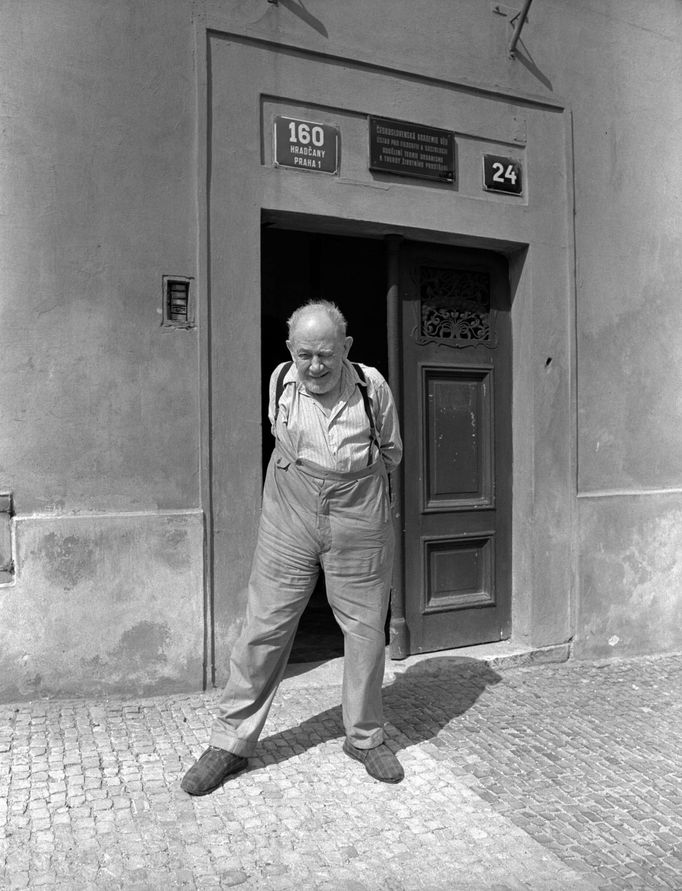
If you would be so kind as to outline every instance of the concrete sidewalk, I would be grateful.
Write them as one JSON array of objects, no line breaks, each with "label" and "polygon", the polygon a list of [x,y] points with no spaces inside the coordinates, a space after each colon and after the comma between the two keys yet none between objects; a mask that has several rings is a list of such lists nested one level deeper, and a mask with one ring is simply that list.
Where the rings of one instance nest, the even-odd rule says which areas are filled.
[{"label": "concrete sidewalk", "polygon": [[343,753],[338,662],[310,670],[299,665],[280,689],[257,755],[248,768],[211,796],[193,800],[179,789],[179,778],[206,744],[213,693],[138,700],[41,701],[0,707],[0,887],[87,889],[227,888],[349,891],[439,889],[682,889],[682,745],[680,707],[682,656],[605,663],[519,664],[517,659],[485,661],[460,653],[389,665],[385,695],[389,741],[406,768],[406,780],[396,787],[377,783]]}]

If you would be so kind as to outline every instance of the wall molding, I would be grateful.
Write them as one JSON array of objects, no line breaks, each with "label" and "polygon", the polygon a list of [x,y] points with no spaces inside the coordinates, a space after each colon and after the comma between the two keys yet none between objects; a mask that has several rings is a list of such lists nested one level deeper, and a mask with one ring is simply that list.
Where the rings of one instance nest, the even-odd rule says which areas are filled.
[{"label": "wall molding", "polygon": [[17,524],[36,521],[72,520],[80,520],[89,521],[107,519],[117,520],[122,519],[159,519],[167,517],[194,516],[201,518],[203,514],[202,508],[193,508],[189,509],[176,509],[148,511],[98,512],[60,513],[54,512],[17,515],[12,520]]},{"label": "wall molding", "polygon": [[682,488],[653,488],[649,489],[617,489],[597,490],[581,492],[576,493],[579,499],[595,499],[619,497],[641,497],[665,495],[682,495]]}]

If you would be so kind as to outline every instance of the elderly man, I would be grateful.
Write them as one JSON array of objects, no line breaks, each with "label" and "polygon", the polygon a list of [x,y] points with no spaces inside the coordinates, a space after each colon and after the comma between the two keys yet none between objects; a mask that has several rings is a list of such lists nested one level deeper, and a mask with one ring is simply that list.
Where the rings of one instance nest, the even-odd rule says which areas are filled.
[{"label": "elderly man", "polygon": [[403,778],[402,766],[383,740],[382,686],[385,646],[384,630],[389,598],[393,551],[388,474],[401,462],[402,446],[395,406],[387,383],[376,369],[347,361],[353,338],[346,336],[346,321],[337,307],[328,301],[312,301],[296,310],[288,321],[291,362],[276,367],[270,381],[269,415],[276,445],[266,474],[260,523],[249,586],[244,628],[232,652],[230,676],[219,704],[207,750],[183,778],[182,788],[191,795],[204,795],[219,787],[228,776],[244,768],[255,747],[288,660],[300,616],[314,588],[321,567],[324,572],[328,600],[344,635],[344,668],[342,710],[345,733],[343,752],[362,763],[373,778],[395,784]]}]

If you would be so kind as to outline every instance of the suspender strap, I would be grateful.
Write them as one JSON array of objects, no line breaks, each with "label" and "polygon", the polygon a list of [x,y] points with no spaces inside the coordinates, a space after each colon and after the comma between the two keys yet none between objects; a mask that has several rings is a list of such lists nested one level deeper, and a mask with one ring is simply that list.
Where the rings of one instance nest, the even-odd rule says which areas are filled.
[{"label": "suspender strap", "polygon": [[376,431],[374,417],[366,383],[366,377],[363,370],[359,364],[352,363],[358,375],[365,385],[359,387],[363,401],[366,414],[369,420],[370,428],[370,445],[368,457],[368,467],[371,463],[372,456],[371,451],[371,444],[374,443],[380,453],[380,447]]},{"label": "suspender strap", "polygon": [[294,363],[290,360],[283,365],[276,382],[275,407],[275,419],[277,415],[279,407],[279,402],[283,392],[284,384],[284,379]]}]

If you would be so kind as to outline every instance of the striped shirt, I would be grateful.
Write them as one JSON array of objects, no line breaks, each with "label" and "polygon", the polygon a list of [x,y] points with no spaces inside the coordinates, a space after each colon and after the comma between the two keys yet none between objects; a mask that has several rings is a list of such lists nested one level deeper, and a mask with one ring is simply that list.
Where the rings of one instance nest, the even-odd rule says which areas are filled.
[{"label": "striped shirt", "polygon": [[271,376],[269,392],[269,415],[273,435],[287,453],[337,471],[355,471],[367,466],[370,448],[373,463],[378,457],[378,447],[370,442],[370,426],[359,387],[367,386],[382,458],[389,473],[396,468],[402,458],[402,445],[396,408],[387,382],[375,368],[361,365],[367,379],[364,384],[350,363],[346,359],[342,370],[340,394],[336,405],[327,414],[317,400],[308,393],[300,381],[294,363],[286,375],[275,422],[275,405],[276,385],[282,364],[277,367]]}]

